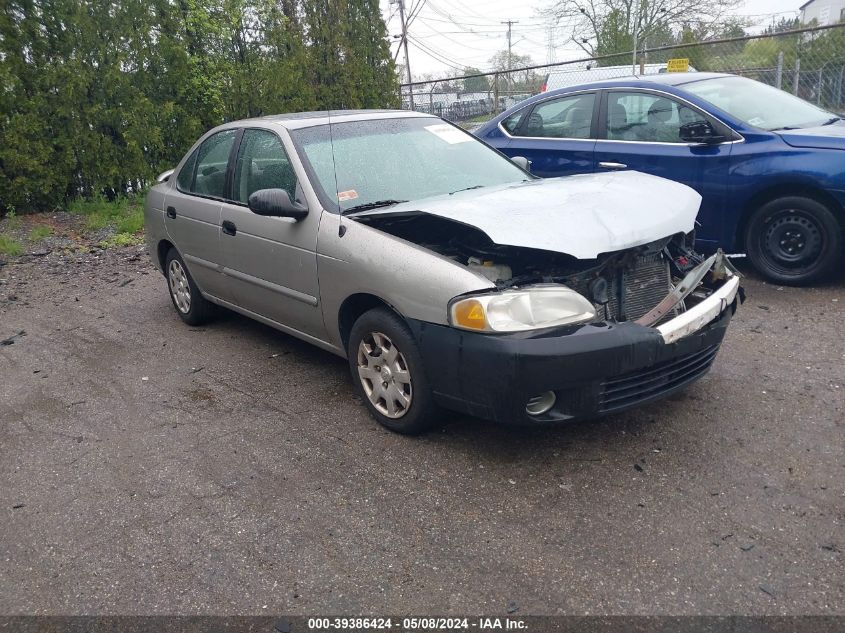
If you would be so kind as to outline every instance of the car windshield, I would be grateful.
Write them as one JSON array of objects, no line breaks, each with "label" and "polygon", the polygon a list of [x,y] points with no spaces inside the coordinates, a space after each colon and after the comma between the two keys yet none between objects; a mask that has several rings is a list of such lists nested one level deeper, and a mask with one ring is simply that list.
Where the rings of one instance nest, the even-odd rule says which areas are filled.
[{"label": "car windshield", "polygon": [[465,132],[438,119],[415,117],[411,118],[390,118],[334,123],[331,127],[324,125],[292,131],[292,135],[306,161],[312,168],[326,201],[344,211],[413,200],[475,188],[519,182],[531,178],[510,161]]},{"label": "car windshield", "polygon": [[709,102],[720,109],[752,126],[771,131],[781,129],[795,129],[820,125],[832,119],[834,115],[780,89],[743,77],[730,76],[697,81],[682,86],[684,90]]}]

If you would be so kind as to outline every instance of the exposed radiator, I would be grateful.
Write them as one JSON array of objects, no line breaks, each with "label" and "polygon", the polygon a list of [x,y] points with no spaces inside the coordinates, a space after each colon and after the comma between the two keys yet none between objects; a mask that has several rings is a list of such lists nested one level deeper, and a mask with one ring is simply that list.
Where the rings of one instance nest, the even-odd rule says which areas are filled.
[{"label": "exposed radiator", "polygon": [[[624,315],[619,315],[626,320],[635,320],[647,313],[652,309],[667,295],[671,288],[671,281],[669,265],[659,252],[652,255],[638,258],[633,269],[623,272],[624,304]],[[670,317],[675,315],[674,311]]]},{"label": "exposed radiator", "polygon": [[[612,278],[608,278],[608,302],[606,306],[594,303],[598,318],[621,321],[636,320],[658,305],[671,289],[671,277],[668,262],[660,252],[640,257],[630,266],[624,270],[616,272]],[[663,317],[662,322],[670,319],[677,315],[677,308]],[[591,296],[589,289],[585,288],[578,290],[587,297]]]}]

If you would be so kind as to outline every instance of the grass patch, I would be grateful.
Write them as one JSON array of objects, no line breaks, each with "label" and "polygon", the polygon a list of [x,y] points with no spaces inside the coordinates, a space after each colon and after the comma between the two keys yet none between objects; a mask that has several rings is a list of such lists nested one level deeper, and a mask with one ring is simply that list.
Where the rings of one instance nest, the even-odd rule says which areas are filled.
[{"label": "grass patch", "polygon": [[29,234],[29,240],[33,242],[39,242],[49,237],[54,233],[52,227],[45,225],[38,225],[31,230]]},{"label": "grass patch", "polygon": [[109,238],[99,242],[98,246],[103,249],[115,248],[139,245],[143,243],[144,238],[135,234],[126,232],[122,232],[116,234]]},{"label": "grass patch", "polygon": [[9,236],[0,234],[0,254],[11,256],[17,256],[23,253],[24,249],[23,244]]},{"label": "grass patch", "polygon": [[21,218],[16,214],[14,210],[10,210],[7,214],[5,218],[5,223],[7,228],[11,230],[18,230],[21,226]]},{"label": "grass patch", "polygon": [[90,231],[97,230],[110,226],[116,228],[119,233],[138,233],[143,227],[143,207],[144,201],[143,197],[125,197],[110,201],[102,197],[73,200],[67,209],[72,214],[85,216],[86,229]]}]

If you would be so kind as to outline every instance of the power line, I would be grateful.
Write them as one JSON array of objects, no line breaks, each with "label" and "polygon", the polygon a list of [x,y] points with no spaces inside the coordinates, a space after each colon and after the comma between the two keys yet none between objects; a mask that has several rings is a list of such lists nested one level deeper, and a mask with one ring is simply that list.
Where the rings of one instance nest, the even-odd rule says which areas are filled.
[{"label": "power line", "polygon": [[430,49],[424,44],[416,40],[413,36],[409,36],[410,41],[424,53],[433,59],[455,70],[463,72],[466,70],[466,66],[461,65],[460,62],[443,57],[439,54]]}]

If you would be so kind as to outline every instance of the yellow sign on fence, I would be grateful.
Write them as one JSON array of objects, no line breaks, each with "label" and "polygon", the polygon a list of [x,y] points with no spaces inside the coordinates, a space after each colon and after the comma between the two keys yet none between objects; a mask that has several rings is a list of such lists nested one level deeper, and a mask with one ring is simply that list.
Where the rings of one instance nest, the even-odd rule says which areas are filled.
[{"label": "yellow sign on fence", "polygon": [[667,72],[689,72],[689,58],[677,58],[675,59],[669,59],[667,63]]}]

